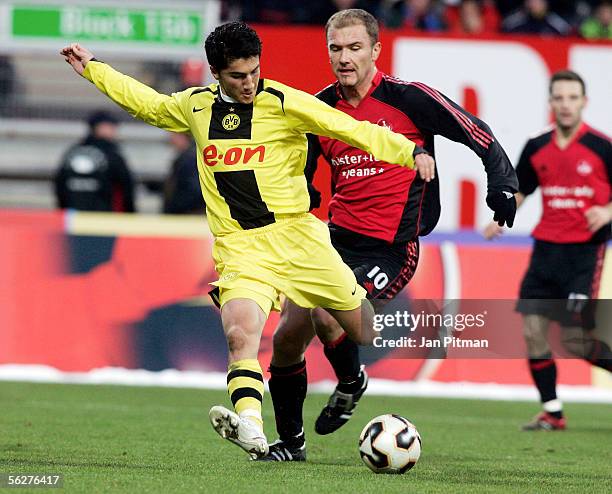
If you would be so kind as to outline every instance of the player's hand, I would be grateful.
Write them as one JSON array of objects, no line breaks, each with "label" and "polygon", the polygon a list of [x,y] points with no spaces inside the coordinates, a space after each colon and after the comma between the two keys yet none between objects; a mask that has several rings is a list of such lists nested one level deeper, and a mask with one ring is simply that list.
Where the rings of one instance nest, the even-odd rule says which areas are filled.
[{"label": "player's hand", "polygon": [[516,214],[517,206],[516,200],[513,193],[506,191],[489,191],[486,198],[486,202],[490,209],[494,211],[494,216],[493,220],[501,227],[505,224],[509,227],[513,227],[514,219]]},{"label": "player's hand", "polygon": [[64,57],[66,62],[70,64],[79,75],[82,75],[87,63],[94,58],[94,55],[88,50],[77,43],[73,43],[65,47],[59,52]]},{"label": "player's hand", "polygon": [[492,240],[502,235],[503,233],[503,227],[499,226],[496,222],[493,221],[488,224],[483,231],[483,237],[487,240]]},{"label": "player's hand", "polygon": [[592,233],[597,231],[611,221],[612,221],[612,213],[609,206],[591,206],[584,214],[587,221],[587,226]]},{"label": "player's hand", "polygon": [[415,168],[418,172],[420,176],[425,182],[429,182],[435,178],[435,161],[431,155],[421,149],[414,157]]}]

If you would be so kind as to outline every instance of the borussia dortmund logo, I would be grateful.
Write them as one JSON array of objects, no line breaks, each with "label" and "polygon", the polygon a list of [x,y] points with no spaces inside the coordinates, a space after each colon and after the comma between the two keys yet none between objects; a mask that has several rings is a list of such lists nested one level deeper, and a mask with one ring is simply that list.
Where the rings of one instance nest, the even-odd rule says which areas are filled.
[{"label": "borussia dortmund logo", "polygon": [[224,129],[230,131],[234,130],[238,128],[240,124],[240,118],[237,114],[233,113],[229,113],[224,117],[222,121],[222,125]]}]

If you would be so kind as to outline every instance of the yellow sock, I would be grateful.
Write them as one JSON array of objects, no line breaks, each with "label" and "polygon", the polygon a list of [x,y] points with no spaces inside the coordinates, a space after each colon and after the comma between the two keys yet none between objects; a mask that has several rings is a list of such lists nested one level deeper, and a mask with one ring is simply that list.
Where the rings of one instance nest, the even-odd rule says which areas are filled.
[{"label": "yellow sock", "polygon": [[263,422],[261,414],[262,405],[264,390],[263,376],[261,368],[257,359],[245,359],[234,362],[229,365],[227,379],[228,392],[236,413],[253,421],[263,427]]}]

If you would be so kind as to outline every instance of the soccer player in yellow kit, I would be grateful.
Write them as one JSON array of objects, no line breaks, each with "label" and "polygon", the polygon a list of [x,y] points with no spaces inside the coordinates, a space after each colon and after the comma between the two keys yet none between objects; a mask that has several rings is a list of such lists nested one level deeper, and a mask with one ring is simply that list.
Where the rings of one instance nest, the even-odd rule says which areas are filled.
[{"label": "soccer player in yellow kit", "polygon": [[264,389],[262,372],[257,357],[261,334],[270,310],[280,308],[279,297],[281,293],[298,305],[307,308],[322,307],[329,311],[351,338],[362,344],[371,342],[373,311],[353,273],[332,247],[327,226],[308,212],[310,203],[304,171],[307,153],[307,133],[329,136],[365,150],[379,159],[418,169],[423,177],[433,174],[434,160],[405,137],[365,121],[358,121],[309,95],[274,81],[260,78],[261,42],[256,32],[242,22],[232,22],[219,27],[206,38],[205,49],[212,74],[218,82],[206,87],[193,88],[166,96],[96,60],[91,52],[75,42],[60,52],[75,70],[132,115],[150,124],[169,131],[191,132],[197,144],[199,176],[211,231],[214,235],[213,256],[219,280],[215,282],[224,330],[229,347],[228,390],[235,412],[219,405],[212,407],[209,414],[212,425],[220,435],[241,447],[254,458],[269,453],[261,415],[261,405]]}]

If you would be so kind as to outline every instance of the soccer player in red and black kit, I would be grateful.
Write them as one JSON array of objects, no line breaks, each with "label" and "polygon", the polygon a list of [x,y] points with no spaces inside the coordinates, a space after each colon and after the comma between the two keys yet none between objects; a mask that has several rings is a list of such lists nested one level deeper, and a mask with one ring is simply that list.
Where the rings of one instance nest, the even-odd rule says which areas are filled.
[{"label": "soccer player in red and black kit", "polygon": [[[410,280],[415,272],[419,256],[419,236],[427,235],[436,225],[440,212],[439,189],[435,170],[424,177],[397,165],[378,161],[372,156],[338,140],[310,136],[309,162],[311,175],[321,152],[332,167],[332,196],[329,228],[333,245],[353,271],[375,306],[391,300]],[[488,178],[487,202],[499,224],[512,226],[516,208],[514,194],[518,189],[518,182],[512,165],[487,125],[435,90],[421,83],[406,83],[379,71],[375,65],[381,49],[376,19],[363,10],[349,9],[334,14],[327,23],[326,32],[330,61],[338,81],[319,92],[318,98],[358,119],[383,125],[412,139],[433,155],[434,135],[439,134],[470,147],[483,161]],[[336,389],[316,422],[315,429],[319,434],[331,433],[347,422],[367,385],[367,374],[360,364],[358,347],[322,309],[307,310],[286,301],[274,336],[269,385],[274,406],[279,440],[272,444],[266,461],[301,461],[306,457],[302,410],[307,384],[304,351],[316,332],[324,345],[324,352],[339,379]]]},{"label": "soccer player in red and black kit", "polygon": [[[582,112],[587,102],[584,80],[574,72],[565,70],[553,74],[549,88],[549,102],[555,118],[554,126],[528,141],[523,150],[516,170],[519,180],[519,192],[516,196],[518,205],[539,186],[542,192],[543,214],[532,234],[535,241],[528,270],[522,282],[517,310],[523,314],[523,329],[528,349],[529,367],[543,405],[543,411],[529,423],[523,426],[523,430],[563,430],[567,425],[556,392],[557,371],[547,336],[550,320],[560,322],[563,347],[572,353],[608,371],[612,370],[612,353],[605,342],[593,338],[591,332],[595,327],[593,299],[597,298],[604,257],[612,218],[612,146],[610,139],[582,121]],[[497,224],[490,224],[485,231],[485,237],[492,238],[502,232]]]}]

